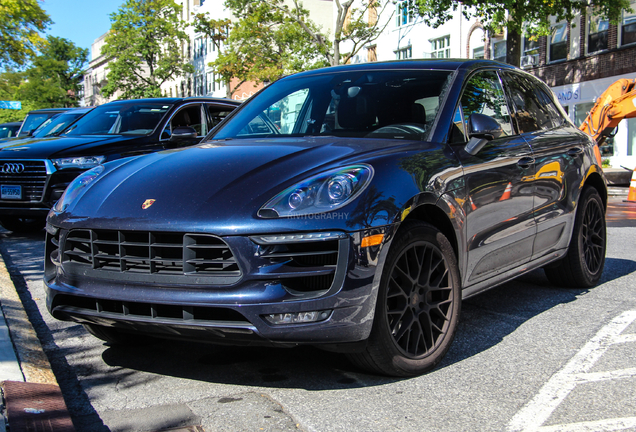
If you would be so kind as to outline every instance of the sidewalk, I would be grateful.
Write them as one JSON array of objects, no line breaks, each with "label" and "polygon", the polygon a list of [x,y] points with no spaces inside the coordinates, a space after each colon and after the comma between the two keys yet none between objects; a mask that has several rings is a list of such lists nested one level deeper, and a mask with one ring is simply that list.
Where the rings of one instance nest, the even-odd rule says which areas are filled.
[{"label": "sidewalk", "polygon": [[41,432],[75,432],[74,427],[51,367],[28,317],[4,263],[0,257],[0,386],[2,391],[0,427],[0,432],[5,432],[10,425],[10,432],[36,431]]}]

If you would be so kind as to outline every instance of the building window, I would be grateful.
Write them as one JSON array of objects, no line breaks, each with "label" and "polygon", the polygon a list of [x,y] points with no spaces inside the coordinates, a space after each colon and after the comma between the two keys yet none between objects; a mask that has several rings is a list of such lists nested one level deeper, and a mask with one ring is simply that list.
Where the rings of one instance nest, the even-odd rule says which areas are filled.
[{"label": "building window", "polygon": [[450,36],[444,36],[444,37],[436,39],[431,40],[431,58],[450,58]]},{"label": "building window", "polygon": [[590,53],[608,49],[609,20],[593,15],[588,18],[588,35],[587,52]]},{"label": "building window", "polygon": [[620,33],[621,41],[621,45],[625,45],[630,44],[636,42],[636,2],[632,2],[629,7],[634,11],[632,12],[623,11],[623,16],[621,28]]},{"label": "building window", "polygon": [[396,8],[396,26],[399,27],[407,25],[414,21],[413,4],[413,0],[402,0],[397,3]]},{"label": "building window", "polygon": [[501,40],[493,43],[493,60],[504,62],[506,61],[507,57],[507,47],[506,40]]},{"label": "building window", "polygon": [[395,51],[396,55],[396,59],[400,60],[401,59],[408,59],[412,58],[412,46],[409,46]]},{"label": "building window", "polygon": [[472,58],[475,59],[484,59],[485,57],[485,53],[483,45],[482,47],[478,47],[473,49],[473,53]]},{"label": "building window", "polygon": [[567,60],[568,43],[567,38],[567,26],[566,22],[560,22],[552,26],[551,33],[549,37],[549,61]]},{"label": "building window", "polygon": [[539,44],[538,37],[533,37],[529,35],[524,35],[522,42],[523,46],[522,45],[521,67],[531,67],[539,65]]}]

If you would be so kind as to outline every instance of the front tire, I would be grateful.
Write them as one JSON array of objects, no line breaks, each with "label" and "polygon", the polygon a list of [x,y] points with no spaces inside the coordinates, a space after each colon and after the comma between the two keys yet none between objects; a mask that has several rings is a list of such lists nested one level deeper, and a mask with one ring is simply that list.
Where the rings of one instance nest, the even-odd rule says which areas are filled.
[{"label": "front tire", "polygon": [[404,222],[391,247],[382,273],[372,330],[364,351],[347,355],[354,364],[373,373],[402,377],[419,375],[435,367],[447,352],[454,338],[460,313],[461,297],[460,280],[456,258],[450,243],[442,233],[432,226],[421,222]]},{"label": "front tire", "polygon": [[596,285],[600,279],[604,268],[606,249],[606,232],[605,209],[601,197],[596,189],[588,186],[583,189],[576,214],[574,226],[570,243],[566,256],[556,263],[548,265],[544,269],[546,275],[552,284],[562,287],[573,287],[590,288]]}]

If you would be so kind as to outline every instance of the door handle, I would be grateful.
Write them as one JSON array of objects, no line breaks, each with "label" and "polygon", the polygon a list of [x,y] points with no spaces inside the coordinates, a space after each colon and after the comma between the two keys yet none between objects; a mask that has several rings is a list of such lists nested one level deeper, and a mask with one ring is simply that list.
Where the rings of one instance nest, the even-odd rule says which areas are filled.
[{"label": "door handle", "polygon": [[530,157],[522,157],[517,163],[517,165],[523,168],[527,168],[531,165],[535,163],[535,162],[534,158]]},{"label": "door handle", "polygon": [[568,150],[567,153],[570,156],[576,156],[582,153],[584,151],[579,147],[575,147]]}]

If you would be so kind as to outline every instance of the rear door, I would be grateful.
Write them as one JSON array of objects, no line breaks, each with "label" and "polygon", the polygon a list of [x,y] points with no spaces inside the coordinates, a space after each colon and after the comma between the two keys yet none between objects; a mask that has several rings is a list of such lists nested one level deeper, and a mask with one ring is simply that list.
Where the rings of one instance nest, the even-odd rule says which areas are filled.
[{"label": "rear door", "polygon": [[527,181],[532,184],[534,199],[534,215],[537,225],[537,234],[533,249],[533,259],[549,254],[558,249],[567,247],[573,221],[572,216],[580,187],[581,172],[583,163],[583,144],[580,133],[565,117],[547,86],[532,77],[518,72],[507,71],[503,73],[504,81],[513,104],[513,118],[522,136],[531,147],[536,166],[535,175]]}]

